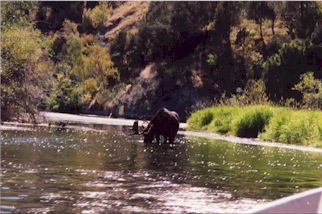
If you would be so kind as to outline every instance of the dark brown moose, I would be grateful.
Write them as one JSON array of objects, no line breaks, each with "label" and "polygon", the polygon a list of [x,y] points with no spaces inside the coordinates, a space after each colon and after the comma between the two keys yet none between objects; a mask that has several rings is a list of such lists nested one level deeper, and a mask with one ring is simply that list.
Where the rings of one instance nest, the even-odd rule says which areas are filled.
[{"label": "dark brown moose", "polygon": [[165,142],[169,141],[169,143],[173,143],[179,128],[179,116],[176,112],[172,111],[169,111],[169,110],[165,108],[161,108],[149,123],[142,133],[144,137],[144,142],[146,143],[150,143],[156,138],[158,144],[160,140],[160,136],[163,136]]}]

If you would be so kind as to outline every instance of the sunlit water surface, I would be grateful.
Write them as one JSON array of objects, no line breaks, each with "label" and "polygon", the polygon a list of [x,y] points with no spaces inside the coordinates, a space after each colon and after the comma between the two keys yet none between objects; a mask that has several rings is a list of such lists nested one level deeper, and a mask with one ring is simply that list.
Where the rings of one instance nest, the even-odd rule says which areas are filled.
[{"label": "sunlit water surface", "polygon": [[322,185],[322,155],[318,153],[310,153],[274,148],[267,148],[255,146],[238,145],[226,142],[196,138],[187,138],[179,136],[173,145],[143,144],[141,136],[129,136],[127,130],[121,127],[111,128],[103,132],[76,130],[72,129],[62,130],[43,128],[39,128],[27,131],[19,130],[13,130],[1,131],[1,202],[0,209],[1,213],[134,213],[232,213],[247,212],[251,209],[263,203]]}]

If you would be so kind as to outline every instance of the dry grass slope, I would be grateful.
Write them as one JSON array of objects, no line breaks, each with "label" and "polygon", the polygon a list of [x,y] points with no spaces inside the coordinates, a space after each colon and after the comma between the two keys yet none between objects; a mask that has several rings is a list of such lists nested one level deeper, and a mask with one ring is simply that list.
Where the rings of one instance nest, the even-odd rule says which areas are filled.
[{"label": "dry grass slope", "polygon": [[121,30],[126,29],[130,30],[132,32],[136,32],[137,29],[136,26],[145,16],[148,10],[150,2],[127,2],[123,4],[122,4],[117,8],[113,11],[113,14],[105,25],[107,27],[107,31],[105,34],[105,38],[108,40],[114,38]]}]

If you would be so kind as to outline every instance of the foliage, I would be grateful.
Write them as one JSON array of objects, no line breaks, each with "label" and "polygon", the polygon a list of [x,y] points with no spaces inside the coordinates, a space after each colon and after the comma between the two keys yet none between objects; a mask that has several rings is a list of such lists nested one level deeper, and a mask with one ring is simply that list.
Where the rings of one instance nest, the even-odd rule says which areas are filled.
[{"label": "foliage", "polygon": [[[263,78],[267,86],[273,86],[266,89],[271,100],[276,101],[281,99],[282,97],[287,98],[292,98],[299,99],[299,93],[291,89],[298,81],[299,83],[300,75],[309,70],[313,71],[315,73],[319,73],[320,67],[319,62],[315,60],[312,60],[312,47],[309,42],[301,41],[297,41],[286,43],[279,49],[278,53],[266,59],[262,64],[264,72]],[[321,56],[315,55],[315,57],[321,59]]]},{"label": "foliage", "polygon": [[[103,108],[115,97],[116,89],[132,82],[144,67],[153,64],[157,73],[154,80],[158,86],[153,93],[166,97],[171,89],[195,87],[195,90],[207,91],[209,100],[218,99],[222,95],[219,103],[230,105],[242,105],[276,103],[290,106],[308,108],[321,108],[322,51],[321,38],[321,3],[317,2],[151,2],[149,10],[140,23],[136,23],[133,29],[124,29],[111,41],[106,41],[103,36],[106,30],[105,24],[115,8],[122,4],[103,2],[2,2],[1,13],[2,20],[1,27],[2,69],[1,73],[2,111],[23,112],[29,102],[27,111],[34,112],[39,107],[44,107],[46,99],[49,109],[57,111],[77,111],[87,108]],[[224,115],[234,115],[226,112],[220,113],[210,111],[201,118],[200,126],[222,132],[233,133],[233,127],[225,122]],[[247,127],[249,123],[255,123],[265,116],[255,113],[241,121],[239,125]],[[256,29],[260,24],[260,37]],[[304,75],[308,70],[313,73]],[[174,85],[172,79],[178,79]],[[268,32],[271,26],[272,34]]]},{"label": "foliage", "polygon": [[[69,76],[63,72],[59,72],[61,73],[56,74],[56,76],[50,96],[47,98],[47,102],[51,110],[61,112],[69,112],[78,111],[81,107],[80,92],[75,83],[71,80],[70,76]],[[68,67],[66,64],[60,64],[58,67],[59,70]]]},{"label": "foliage", "polygon": [[233,126],[233,134],[240,137],[249,137],[256,138],[260,132],[261,133],[262,133],[265,127],[269,122],[269,121],[272,116],[272,111],[266,106],[257,106],[255,107],[250,107],[243,110],[245,111],[235,118],[234,118],[232,126]]},{"label": "foliage", "polygon": [[322,109],[322,81],[318,79],[315,79],[312,72],[309,72],[304,74],[300,76],[301,81],[294,86],[294,89],[302,93],[302,105],[307,108],[320,109]]},{"label": "foliage", "polygon": [[248,5],[247,15],[249,19],[253,19],[260,27],[260,35],[262,40],[263,40],[263,36],[262,25],[265,19],[270,19],[272,22],[272,30],[274,35],[274,22],[276,18],[276,15],[274,9],[269,6],[268,2],[260,1],[262,2],[251,1],[253,2],[249,2]]},{"label": "foliage", "polygon": [[112,14],[112,10],[110,7],[108,2],[99,2],[98,5],[91,9],[92,8],[87,8],[84,10],[83,19],[83,28],[95,28],[95,29],[103,26],[103,25],[108,19],[111,15]]},{"label": "foliage", "polygon": [[314,30],[315,24],[321,21],[321,11],[319,7],[319,2],[293,2],[284,2],[283,8],[281,16],[285,22],[290,34],[293,39],[297,37],[302,39],[310,36]]},{"label": "foliage", "polygon": [[215,109],[212,109],[213,115],[213,119],[207,127],[207,130],[212,131],[223,134],[227,134],[231,132],[232,130],[232,122],[235,116],[236,116],[236,112],[237,108],[232,106],[219,106]]},{"label": "foliage", "polygon": [[[115,69],[107,49],[99,44],[91,35],[83,35],[81,36],[77,30],[77,25],[70,21],[66,20],[63,26],[64,32],[62,36],[56,38],[56,44],[61,47],[56,47],[57,53],[56,57],[58,60],[57,64],[58,68],[56,78],[57,83],[53,90],[55,92],[51,95],[50,102],[50,106],[53,110],[66,111],[78,111],[82,105],[90,108],[95,104],[102,106],[104,105],[102,97],[103,92],[110,87],[114,86],[119,81],[119,74],[117,69]],[[61,94],[67,97],[66,99],[61,99]],[[56,102],[53,100],[57,99]]]},{"label": "foliage", "polygon": [[[310,145],[322,147],[322,114],[320,111],[298,110],[267,105],[260,105],[239,107],[235,106],[226,106],[221,105],[201,110],[193,113],[188,119],[188,128],[195,130],[204,130],[224,134],[230,134],[245,137],[258,137],[264,140],[274,141],[293,144]],[[212,115],[210,123],[203,123],[204,118],[211,118],[206,115]]]},{"label": "foliage", "polygon": [[293,110],[285,108],[278,108],[275,112],[269,124],[266,128],[265,132],[260,135],[260,139],[275,141],[292,144],[309,145],[317,146],[318,147],[322,147],[322,125],[321,121],[322,117],[321,112],[315,111]]},{"label": "foliage", "polygon": [[10,27],[3,31],[2,30],[1,47],[1,57],[2,61],[1,80],[1,118],[4,120],[8,119],[13,116],[19,116],[20,113],[35,113],[37,108],[41,103],[45,96],[44,92],[50,79],[53,70],[51,61],[49,60],[50,44],[48,40],[37,30],[36,30],[31,26],[21,26],[13,25]]},{"label": "foliage", "polygon": [[207,59],[207,63],[211,66],[212,66],[216,65],[218,58],[219,57],[215,54],[208,54]]},{"label": "foliage", "polygon": [[212,112],[210,108],[205,108],[207,109],[203,109],[202,113],[200,110],[198,113],[194,113],[192,117],[191,116],[187,123],[191,124],[191,127],[189,128],[196,129],[205,129],[206,126],[212,121],[214,117],[214,113]]},{"label": "foliage", "polygon": [[64,20],[69,20],[76,23],[81,23],[82,21],[84,9],[86,5],[93,4],[98,4],[94,2],[71,1],[59,1],[55,2],[51,1],[39,1],[39,7],[37,13],[37,20],[36,25],[41,31],[46,33],[59,31],[63,26]]},{"label": "foliage", "polygon": [[244,106],[242,105],[259,104],[264,104],[268,103],[268,98],[266,94],[266,88],[265,84],[263,80],[249,80],[244,89],[238,88],[235,95],[234,93],[231,97],[227,98],[225,94],[220,98],[219,102],[220,104],[229,105],[239,105]]},{"label": "foliage", "polygon": [[204,29],[209,23],[213,21],[217,2],[151,2],[149,10],[143,23],[139,26],[138,33],[132,36],[128,36],[125,32],[121,32],[111,45],[111,52],[112,58],[118,67],[128,67],[132,68],[143,67],[149,62],[159,60],[164,58],[174,60],[182,58],[192,51],[207,37]]},{"label": "foliage", "polygon": [[4,29],[9,28],[14,25],[27,27],[27,26],[31,27],[33,19],[38,8],[38,3],[36,2],[19,1],[17,2],[1,2],[1,30],[6,30]]}]

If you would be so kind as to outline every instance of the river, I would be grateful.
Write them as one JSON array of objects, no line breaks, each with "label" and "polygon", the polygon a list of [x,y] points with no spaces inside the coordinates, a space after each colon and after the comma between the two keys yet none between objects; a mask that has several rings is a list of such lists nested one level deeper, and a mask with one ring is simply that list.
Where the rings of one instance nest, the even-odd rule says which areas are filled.
[{"label": "river", "polygon": [[235,213],[248,212],[255,207],[273,200],[312,188],[322,186],[322,154],[318,153],[231,143],[224,141],[178,135],[175,144],[143,144],[141,136],[129,136],[129,128],[120,126],[110,126],[107,130],[101,131],[94,130],[68,129],[41,127],[34,128],[5,130],[1,131],[1,213],[156,213]]}]

